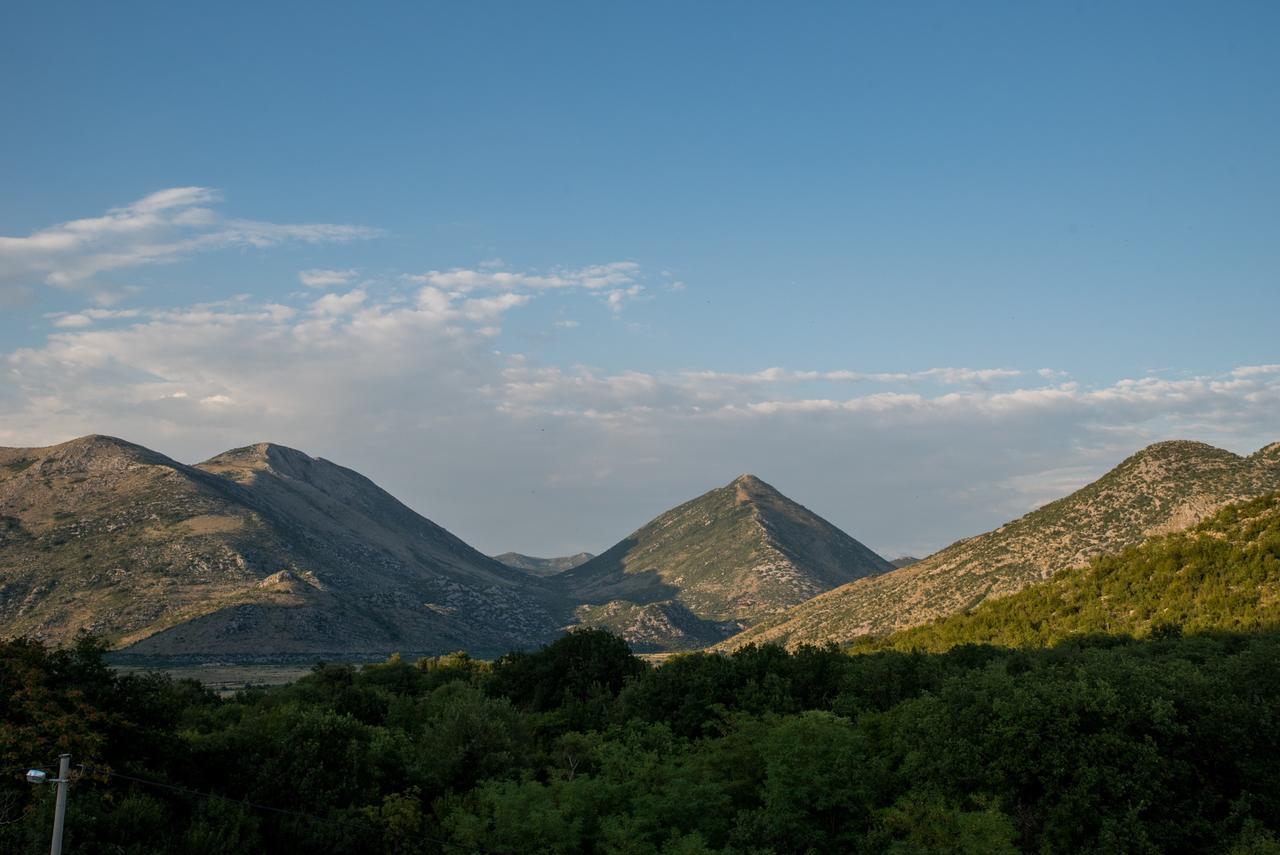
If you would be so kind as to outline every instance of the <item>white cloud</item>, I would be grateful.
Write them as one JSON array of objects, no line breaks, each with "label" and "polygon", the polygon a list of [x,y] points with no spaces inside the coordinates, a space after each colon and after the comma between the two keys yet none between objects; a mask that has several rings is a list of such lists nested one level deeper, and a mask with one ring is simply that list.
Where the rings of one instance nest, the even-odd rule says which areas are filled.
[{"label": "white cloud", "polygon": [[1232,373],[1233,376],[1240,377],[1253,377],[1280,373],[1280,364],[1266,364],[1264,365],[1244,366],[1236,368]]},{"label": "white cloud", "polygon": [[356,289],[344,294],[326,294],[314,301],[311,308],[313,314],[325,316],[334,316],[349,315],[360,307],[365,301],[367,294],[364,290]]},{"label": "white cloud", "polygon": [[685,372],[682,376],[686,383],[720,386],[734,385],[791,384],[805,382],[865,383],[911,385],[929,382],[943,385],[987,387],[996,382],[1022,376],[1027,372],[1004,368],[977,369],[948,367],[934,368],[911,372],[867,372],[844,369],[822,370],[787,370],[777,366],[749,373],[695,371]]},{"label": "white cloud", "polygon": [[638,298],[644,291],[639,263],[624,261],[573,268],[567,267],[557,268],[545,273],[514,271],[499,269],[502,261],[495,259],[481,264],[478,269],[456,268],[444,271],[430,270],[423,274],[404,277],[409,281],[428,286],[447,293],[466,294],[474,291],[491,290],[510,292],[535,292],[575,289],[599,294],[613,312],[619,311],[626,302]]},{"label": "white cloud", "polygon": [[222,201],[218,192],[208,187],[183,187],[161,190],[125,206],[110,209],[103,216],[73,220],[36,231],[27,237],[0,236],[0,291],[20,292],[38,282],[61,289],[78,289],[110,295],[114,290],[93,281],[96,276],[107,272],[174,261],[197,252],[236,247],[268,247],[288,242],[323,243],[376,237],[377,230],[359,226],[332,224],[282,224],[225,217],[207,206]]},{"label": "white cloud", "polygon": [[139,316],[140,311],[135,309],[123,310],[95,309],[87,309],[81,312],[67,313],[54,313],[45,316],[51,319],[54,326],[58,328],[82,328],[92,326],[96,321],[110,319],[134,318]]},{"label": "white cloud", "polygon": [[345,285],[349,284],[357,278],[359,272],[353,269],[343,270],[317,269],[311,269],[298,272],[299,282],[309,288],[327,288]]}]

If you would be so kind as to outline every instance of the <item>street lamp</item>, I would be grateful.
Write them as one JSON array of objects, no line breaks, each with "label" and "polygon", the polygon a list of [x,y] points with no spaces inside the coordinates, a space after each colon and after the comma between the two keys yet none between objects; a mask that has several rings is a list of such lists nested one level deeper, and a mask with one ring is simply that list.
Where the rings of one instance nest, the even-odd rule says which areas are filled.
[{"label": "street lamp", "polygon": [[69,782],[70,754],[64,754],[59,755],[59,776],[53,779],[49,779],[47,771],[36,769],[30,769],[26,774],[26,779],[30,784],[39,785],[47,783],[57,783],[57,788],[54,825],[50,855],[61,855],[67,795],[67,787]]}]

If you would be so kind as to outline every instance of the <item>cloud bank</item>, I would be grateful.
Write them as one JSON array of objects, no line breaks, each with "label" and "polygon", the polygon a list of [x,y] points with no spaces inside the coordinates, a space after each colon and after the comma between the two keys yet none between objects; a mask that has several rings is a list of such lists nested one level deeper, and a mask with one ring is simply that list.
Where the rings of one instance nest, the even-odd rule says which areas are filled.
[{"label": "cloud bank", "polygon": [[[55,317],[44,343],[0,355],[0,445],[46,444],[94,431],[122,435],[190,461],[232,446],[270,438],[358,467],[429,515],[493,551],[508,546],[543,552],[604,547],[664,508],[750,469],[884,552],[923,551],[997,524],[1090,479],[1148,441],[1174,436],[1201,438],[1243,450],[1280,437],[1280,368],[1245,365],[1218,376],[1122,378],[1094,387],[1039,369],[941,367],[912,373],[772,367],[744,373],[603,371],[584,365],[549,365],[496,347],[503,320],[550,288],[594,294],[609,288],[585,268],[540,275],[463,270],[408,279],[391,288],[362,287],[305,295],[288,304],[236,300],[168,309],[93,310]],[[639,267],[627,266],[624,275],[638,281]]]}]

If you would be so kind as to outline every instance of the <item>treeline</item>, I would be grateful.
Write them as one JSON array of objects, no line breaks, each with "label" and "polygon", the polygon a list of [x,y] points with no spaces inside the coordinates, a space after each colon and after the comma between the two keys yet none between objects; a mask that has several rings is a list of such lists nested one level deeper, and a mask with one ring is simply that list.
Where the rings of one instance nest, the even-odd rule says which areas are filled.
[{"label": "treeline", "polygon": [[1087,636],[1053,648],[1020,650],[968,645],[937,654],[885,651],[853,656],[835,650],[751,648],[729,656],[691,654],[652,669],[606,632],[581,630],[537,652],[512,654],[489,665],[458,655],[412,663],[396,659],[363,668],[325,664],[294,684],[219,698],[193,682],[115,673],[103,664],[101,646],[90,639],[61,652],[18,640],[0,645],[0,852],[47,852],[54,788],[27,785],[21,771],[69,751],[87,767],[70,792],[66,853],[74,853],[445,852],[755,853],[1280,852],[1280,637],[1273,633],[1192,635],[1142,640]]},{"label": "treeline", "polygon": [[1009,597],[988,601],[969,611],[883,638],[863,640],[854,646],[863,650],[883,649],[943,651],[960,644],[985,643],[1011,647],[1046,646],[1077,635],[1105,633],[1144,636],[1212,630],[1252,631],[1280,625],[1280,495],[1275,494],[1229,506],[1192,530],[1149,539],[1141,545],[1095,559],[1086,567],[1065,571]]}]

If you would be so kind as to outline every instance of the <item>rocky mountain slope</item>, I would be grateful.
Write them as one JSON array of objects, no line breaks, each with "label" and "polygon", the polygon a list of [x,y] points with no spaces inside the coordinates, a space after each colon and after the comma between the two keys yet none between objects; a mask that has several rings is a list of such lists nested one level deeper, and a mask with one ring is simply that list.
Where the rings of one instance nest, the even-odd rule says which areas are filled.
[{"label": "rocky mountain slope", "polygon": [[1068,496],[1044,506],[989,533],[962,540],[917,563],[837,588],[769,619],[724,642],[726,650],[753,643],[777,642],[793,646],[805,643],[847,643],[860,636],[884,634],[969,609],[987,599],[1009,595],[1062,570],[1083,565],[1095,556],[1134,545],[1150,536],[1181,530],[1200,522],[1228,503],[1280,490],[1280,442],[1245,457],[1198,442],[1172,441],[1155,444],[1133,455],[1098,480]]},{"label": "rocky mountain slope", "polygon": [[766,617],[851,580],[888,571],[892,566],[865,546],[752,475],[743,475],[725,487],[716,489],[661,515],[598,557],[550,579],[571,599],[584,604],[577,611],[580,622],[612,629],[643,650],[689,649],[717,641]]},{"label": "rocky mountain slope", "polygon": [[493,557],[507,566],[542,577],[550,576],[578,566],[594,557],[591,553],[582,552],[567,556],[548,558],[542,558],[530,556],[514,552],[507,552]]},{"label": "rocky mountain slope", "polygon": [[111,437],[91,436],[48,448],[0,449],[0,631],[64,643],[82,628],[105,634],[133,657],[312,658],[322,655],[383,655],[390,650],[438,652],[460,649],[496,652],[548,640],[569,617],[560,599],[545,583],[481,554],[349,469],[279,446],[264,444],[229,451],[195,467],[183,465],[152,451]]},{"label": "rocky mountain slope", "polygon": [[1003,646],[1046,646],[1073,636],[1104,633],[1144,637],[1162,633],[1193,633],[1213,630],[1249,632],[1280,626],[1280,493],[1230,505],[1189,531],[1154,537],[1120,553],[1097,557],[1088,566],[1065,571],[1011,596],[990,600],[973,609],[871,641],[866,648],[941,651],[962,644],[993,644]]}]

